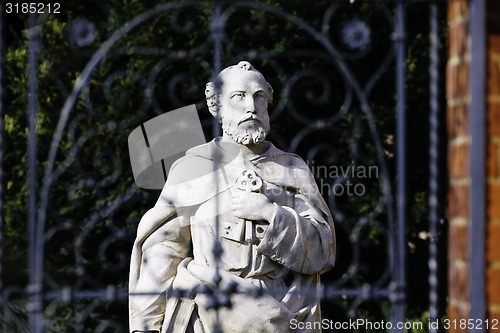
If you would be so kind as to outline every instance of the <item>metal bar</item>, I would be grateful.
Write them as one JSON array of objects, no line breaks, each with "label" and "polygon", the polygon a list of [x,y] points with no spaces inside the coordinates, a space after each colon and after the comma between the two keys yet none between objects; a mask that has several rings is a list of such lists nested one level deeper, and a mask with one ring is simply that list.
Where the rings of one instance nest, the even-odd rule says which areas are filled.
[{"label": "metal bar", "polygon": [[[217,3],[214,10],[214,15],[211,32],[214,45],[214,59],[213,78],[215,85],[216,93],[217,105],[219,105],[218,97],[220,93],[220,88],[221,88],[216,80],[217,75],[222,69],[222,43],[224,24],[221,14],[222,9],[219,3]],[[221,135],[221,131],[219,122],[217,118],[214,118],[213,121],[213,133],[214,137],[218,137]],[[217,106],[217,117],[219,116],[219,109]]]},{"label": "metal bar", "polygon": [[[430,112],[429,119],[430,129],[429,146],[430,144],[429,153],[430,157],[429,166],[429,209],[430,213],[429,220],[430,241],[429,246],[429,314],[431,322],[435,322],[439,316],[439,304],[438,293],[439,289],[438,270],[438,229],[439,225],[438,210],[438,182],[439,176],[438,169],[439,157],[438,159],[439,143],[439,42],[438,8],[436,3],[430,4],[430,76],[429,80],[430,96]],[[430,326],[430,333],[436,333],[438,329]]]},{"label": "metal bar", "polygon": [[[0,2],[0,309],[4,308],[3,292],[2,277],[3,273],[2,268],[3,254],[2,250],[3,244],[2,234],[4,221],[3,218],[3,197],[4,193],[3,180],[3,136],[3,131],[4,125],[3,121],[4,117],[3,104],[3,84],[2,86],[3,78],[3,37],[3,6]],[[0,310],[0,329],[2,328],[1,323],[3,323],[3,312]]]},{"label": "metal bar", "polygon": [[[469,160],[470,164],[470,178],[469,215],[470,219],[469,230],[469,286],[470,310],[469,319],[486,319],[485,286],[485,193],[486,187],[485,174],[486,148],[485,127],[486,87],[486,53],[485,0],[470,0],[470,19],[469,23],[470,35],[470,47],[471,53],[469,83],[470,100],[469,119],[469,131],[471,139]],[[476,332],[476,328],[469,331]]]},{"label": "metal bar", "polygon": [[396,18],[395,22],[396,46],[396,80],[397,106],[396,151],[397,160],[396,164],[397,180],[397,204],[396,241],[394,251],[396,251],[394,267],[394,274],[393,281],[395,285],[396,297],[394,301],[394,307],[392,318],[393,323],[400,322],[404,322],[405,318],[406,260],[406,239],[405,235],[406,215],[406,134],[406,112],[405,81],[406,69],[405,64],[406,60],[405,41],[405,19],[404,0],[401,0],[396,3]]},{"label": "metal bar", "polygon": [[39,272],[40,262],[44,258],[40,258],[37,249],[38,240],[37,239],[37,225],[36,210],[37,206],[36,183],[36,155],[37,155],[36,142],[37,93],[36,87],[37,69],[37,53],[39,45],[40,32],[37,23],[36,14],[30,14],[29,21],[29,45],[28,64],[29,68],[28,75],[28,93],[29,91],[28,101],[28,195],[29,251],[30,255],[29,262],[30,283],[29,287],[30,301],[30,324],[31,332],[37,333],[42,331],[41,322],[41,272]]},{"label": "metal bar", "polygon": [[[219,137],[221,132],[218,120],[220,111],[219,106],[219,98],[221,86],[218,81],[217,78],[218,73],[220,73],[222,65],[222,43],[224,24],[222,16],[222,8],[219,2],[217,2],[214,9],[212,27],[211,33],[214,45],[214,62],[213,75],[215,87],[215,92],[217,109],[216,116],[213,120],[213,133],[215,138]],[[222,246],[219,239],[219,226],[220,222],[219,217],[219,194],[215,198],[216,202],[215,207],[216,231],[214,247],[213,251],[216,262],[216,274],[214,278],[215,288],[219,288],[219,284],[221,279],[219,274],[220,264],[220,259],[222,255]],[[213,329],[214,333],[223,333],[220,325],[221,321],[218,302],[215,309],[216,311],[216,319],[215,326]],[[216,153],[213,160],[214,166],[214,170],[218,170],[220,162],[220,156]],[[218,173],[214,172],[216,193],[219,193],[219,184]],[[210,296],[215,298],[215,294]]]},{"label": "metal bar", "polygon": [[[335,287],[325,287],[320,295],[322,299],[331,299],[336,298],[340,299],[344,297],[361,298],[364,300],[371,300],[378,301],[388,299],[393,291],[391,289],[385,288],[374,287],[368,290],[359,288],[343,288],[339,289]],[[44,292],[44,300],[55,300],[65,302],[69,299],[74,300],[88,299],[105,300],[109,300],[109,289],[91,289],[81,290],[77,288],[73,289],[69,287],[65,287],[58,290],[53,290]],[[114,288],[114,294],[115,292],[114,300],[127,300],[129,295],[128,289],[122,288]],[[172,288],[172,294],[181,295],[191,292],[192,291],[180,288]],[[145,292],[143,293],[130,293],[134,295],[157,295],[159,292]],[[243,291],[237,291],[234,293],[250,295],[255,297],[255,293],[251,291],[247,292]],[[317,290],[310,290],[303,295],[317,296]]]}]

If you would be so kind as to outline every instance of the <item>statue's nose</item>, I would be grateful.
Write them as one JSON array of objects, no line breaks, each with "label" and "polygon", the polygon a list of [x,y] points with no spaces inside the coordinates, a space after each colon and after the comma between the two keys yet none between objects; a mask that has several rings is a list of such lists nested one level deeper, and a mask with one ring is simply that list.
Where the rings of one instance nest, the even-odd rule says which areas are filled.
[{"label": "statue's nose", "polygon": [[246,112],[249,113],[255,114],[256,112],[256,108],[254,98],[250,96],[248,96],[245,102]]}]

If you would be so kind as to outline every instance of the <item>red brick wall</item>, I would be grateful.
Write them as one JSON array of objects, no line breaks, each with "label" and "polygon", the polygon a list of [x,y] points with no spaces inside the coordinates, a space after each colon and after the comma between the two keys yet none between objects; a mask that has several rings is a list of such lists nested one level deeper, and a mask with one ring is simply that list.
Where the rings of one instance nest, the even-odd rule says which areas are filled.
[{"label": "red brick wall", "polygon": [[449,226],[449,245],[448,249],[449,265],[449,306],[448,313],[451,320],[456,319],[469,318],[469,283],[468,279],[469,269],[469,263],[467,253],[470,179],[469,172],[469,151],[470,141],[468,120],[469,116],[469,104],[470,98],[468,86],[469,76],[470,50],[468,40],[469,7],[466,1],[451,1],[448,5],[448,33],[449,37],[447,70],[446,75],[447,89],[446,93],[447,105],[448,155],[448,166],[450,181],[448,208]]},{"label": "red brick wall", "polygon": [[486,211],[487,215],[486,244],[486,278],[487,306],[490,319],[497,318],[500,322],[500,35],[488,35],[487,100],[487,204]]},{"label": "red brick wall", "polygon": [[[448,314],[451,320],[468,319],[470,307],[469,302],[469,283],[474,283],[469,281],[468,235],[469,215],[469,201],[474,199],[469,196],[470,185],[469,166],[474,161],[469,161],[470,138],[468,125],[470,96],[468,87],[470,55],[468,28],[469,7],[467,1],[453,1],[448,3],[448,57],[446,78],[447,82],[447,126],[449,142],[448,149],[448,163],[450,182],[448,213],[450,223],[448,252],[449,260],[449,308]],[[500,319],[500,35],[487,34],[487,85],[486,126],[487,158],[485,171],[487,176],[486,195],[486,237],[485,241],[486,261],[486,296],[488,319]],[[476,258],[473,260],[481,260],[484,258]]]}]

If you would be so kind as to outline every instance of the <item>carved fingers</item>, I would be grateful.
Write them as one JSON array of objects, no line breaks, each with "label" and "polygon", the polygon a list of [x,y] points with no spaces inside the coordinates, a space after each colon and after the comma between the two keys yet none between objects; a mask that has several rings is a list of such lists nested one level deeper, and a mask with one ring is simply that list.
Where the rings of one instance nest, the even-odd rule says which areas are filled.
[{"label": "carved fingers", "polygon": [[243,191],[235,188],[231,193],[231,205],[234,215],[239,218],[250,220],[264,220],[269,221],[272,217],[274,206],[264,194],[260,193]]}]

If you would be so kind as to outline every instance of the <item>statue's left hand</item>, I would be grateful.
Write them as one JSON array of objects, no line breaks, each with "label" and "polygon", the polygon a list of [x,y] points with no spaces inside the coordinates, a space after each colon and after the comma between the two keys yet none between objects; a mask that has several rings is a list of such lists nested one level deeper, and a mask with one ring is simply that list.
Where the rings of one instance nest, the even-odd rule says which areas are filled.
[{"label": "statue's left hand", "polygon": [[275,207],[263,193],[247,192],[237,189],[233,189],[231,192],[232,198],[231,205],[234,215],[239,218],[250,220],[263,220],[270,221],[273,216]]}]

